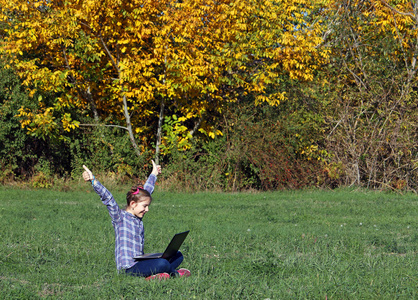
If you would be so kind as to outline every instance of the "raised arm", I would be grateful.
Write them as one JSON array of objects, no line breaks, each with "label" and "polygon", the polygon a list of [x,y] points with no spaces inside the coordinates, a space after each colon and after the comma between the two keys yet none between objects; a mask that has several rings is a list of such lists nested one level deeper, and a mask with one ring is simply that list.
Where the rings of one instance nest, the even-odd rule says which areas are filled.
[{"label": "raised arm", "polygon": [[83,166],[84,170],[83,175],[83,179],[86,181],[90,181],[95,191],[100,197],[103,204],[106,205],[110,215],[113,221],[118,221],[120,218],[120,212],[121,212],[120,208],[114,199],[113,195],[99,182],[88,168],[84,165]]},{"label": "raised arm", "polygon": [[152,161],[153,169],[145,184],[144,185],[144,189],[146,190],[151,194],[153,193],[155,185],[156,180],[158,175],[161,174],[161,166],[156,164],[152,159]]}]

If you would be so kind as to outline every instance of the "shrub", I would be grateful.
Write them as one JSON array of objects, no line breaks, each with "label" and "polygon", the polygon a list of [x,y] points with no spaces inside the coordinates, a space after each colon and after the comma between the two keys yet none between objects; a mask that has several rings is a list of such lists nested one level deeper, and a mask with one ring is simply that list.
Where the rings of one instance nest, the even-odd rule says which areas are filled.
[{"label": "shrub", "polygon": [[178,188],[185,190],[220,190],[233,191],[249,189],[266,189],[301,188],[318,185],[324,182],[326,177],[335,179],[338,175],[324,172],[325,165],[323,161],[324,151],[317,146],[318,130],[319,126],[308,120],[309,113],[302,109],[296,113],[288,113],[292,105],[285,105],[281,108],[266,106],[259,107],[255,110],[253,104],[240,103],[230,107],[226,120],[223,125],[224,136],[210,140],[196,139],[190,151],[173,151],[169,157],[165,157],[164,161],[167,166],[165,170],[166,178],[164,185],[173,189]]}]

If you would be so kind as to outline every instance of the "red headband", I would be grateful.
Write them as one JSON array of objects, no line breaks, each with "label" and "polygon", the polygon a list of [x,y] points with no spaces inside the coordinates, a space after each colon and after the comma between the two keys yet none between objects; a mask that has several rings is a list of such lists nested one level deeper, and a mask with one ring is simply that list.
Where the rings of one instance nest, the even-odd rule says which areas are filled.
[{"label": "red headband", "polygon": [[134,195],[138,194],[140,189],[143,190],[143,189],[139,187],[138,186],[136,191],[131,194]]}]

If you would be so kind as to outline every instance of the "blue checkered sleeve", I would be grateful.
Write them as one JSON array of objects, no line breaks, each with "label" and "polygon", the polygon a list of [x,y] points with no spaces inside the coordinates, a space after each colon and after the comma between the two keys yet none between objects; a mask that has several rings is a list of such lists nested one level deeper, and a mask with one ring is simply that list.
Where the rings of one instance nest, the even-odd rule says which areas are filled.
[{"label": "blue checkered sleeve", "polygon": [[157,178],[154,174],[150,174],[150,175],[147,180],[145,184],[144,185],[144,189],[148,191],[151,195],[153,193],[155,185]]},{"label": "blue checkered sleeve", "polygon": [[110,215],[112,219],[112,221],[117,222],[120,218],[121,210],[119,206],[115,200],[112,194],[96,179],[95,179],[93,187],[96,192],[100,197],[103,204],[106,205]]}]

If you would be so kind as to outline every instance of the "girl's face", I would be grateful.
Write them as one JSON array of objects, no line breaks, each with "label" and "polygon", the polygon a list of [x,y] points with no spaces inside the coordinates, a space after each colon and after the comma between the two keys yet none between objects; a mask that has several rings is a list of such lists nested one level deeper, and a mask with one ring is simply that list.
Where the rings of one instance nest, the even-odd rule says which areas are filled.
[{"label": "girl's face", "polygon": [[143,218],[143,217],[147,211],[148,212],[151,200],[150,198],[146,198],[145,200],[138,202],[131,201],[130,207],[130,211],[131,213],[139,218]]}]

